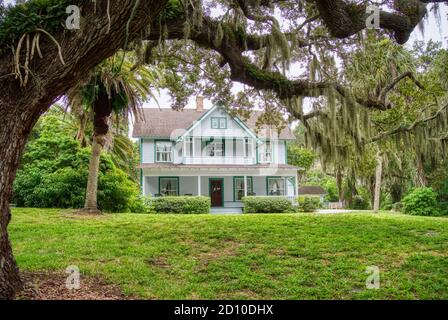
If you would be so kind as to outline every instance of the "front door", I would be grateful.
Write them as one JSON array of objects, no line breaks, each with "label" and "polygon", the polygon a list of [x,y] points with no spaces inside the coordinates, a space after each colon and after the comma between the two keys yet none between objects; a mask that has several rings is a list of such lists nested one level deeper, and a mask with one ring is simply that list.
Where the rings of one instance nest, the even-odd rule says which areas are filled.
[{"label": "front door", "polygon": [[212,207],[223,207],[224,202],[223,201],[223,191],[224,193],[223,186],[223,179],[210,179],[210,191],[211,203]]}]

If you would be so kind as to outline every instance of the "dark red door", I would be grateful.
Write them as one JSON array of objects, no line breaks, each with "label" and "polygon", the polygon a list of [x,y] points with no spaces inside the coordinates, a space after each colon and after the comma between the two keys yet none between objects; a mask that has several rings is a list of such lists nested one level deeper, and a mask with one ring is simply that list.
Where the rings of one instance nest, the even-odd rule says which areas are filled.
[{"label": "dark red door", "polygon": [[212,207],[223,207],[223,181],[220,179],[214,179],[210,180],[210,189],[211,203]]}]

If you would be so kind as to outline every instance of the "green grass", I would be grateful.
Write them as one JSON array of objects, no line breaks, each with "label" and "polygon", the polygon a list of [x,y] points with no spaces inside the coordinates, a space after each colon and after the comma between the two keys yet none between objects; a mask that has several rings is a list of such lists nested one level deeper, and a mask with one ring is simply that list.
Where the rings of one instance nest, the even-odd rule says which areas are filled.
[{"label": "green grass", "polygon": [[[301,214],[293,215],[179,216],[121,214],[92,218],[70,216],[57,210],[14,209],[10,233],[19,266],[25,270],[63,270],[70,265],[77,265],[84,274],[99,275],[122,288],[125,293],[152,299],[448,299],[448,219],[409,216],[383,213],[379,215],[368,214],[324,215]],[[379,266],[381,273],[381,288],[377,290],[366,290],[367,266]]]}]

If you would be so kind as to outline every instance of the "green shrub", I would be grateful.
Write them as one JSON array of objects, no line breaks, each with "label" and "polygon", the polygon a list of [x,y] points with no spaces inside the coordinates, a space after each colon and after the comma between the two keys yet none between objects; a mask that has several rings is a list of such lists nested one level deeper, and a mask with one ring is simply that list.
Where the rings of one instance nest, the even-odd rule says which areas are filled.
[{"label": "green shrub", "polygon": [[445,216],[447,216],[448,214],[448,202],[440,202],[438,205],[438,210],[440,215]]},{"label": "green shrub", "polygon": [[178,197],[168,197],[150,198],[149,202],[150,204],[150,211],[159,214],[206,214],[210,213],[211,207],[211,201],[209,197],[197,196],[180,196]]},{"label": "green shrub", "polygon": [[[78,141],[74,140],[72,135],[66,131],[60,118],[50,112],[50,114],[42,118],[36,126],[33,132],[34,136],[27,145],[14,185],[13,199],[15,204],[20,207],[59,208],[71,208],[78,209],[84,206],[88,174],[88,169],[91,151],[89,148],[82,148]],[[100,161],[100,166],[98,190],[98,204],[100,209],[109,212],[128,212],[134,210],[141,210],[135,202],[139,195],[139,186],[131,180],[127,174],[113,163],[111,155],[103,154]]]},{"label": "green shrub", "polygon": [[244,213],[292,213],[296,212],[291,202],[288,198],[284,197],[259,197],[249,196],[242,199],[244,207]]},{"label": "green shrub", "polygon": [[98,205],[100,209],[109,212],[131,212],[132,201],[139,195],[139,189],[138,185],[131,181],[127,174],[117,168],[108,171],[104,174],[101,174],[99,178],[98,191]]},{"label": "green shrub", "polygon": [[130,211],[133,213],[149,213],[150,211],[149,205],[148,204],[144,197],[139,193],[139,194],[131,198],[130,203]]},{"label": "green shrub", "polygon": [[316,197],[299,197],[298,200],[298,208],[299,212],[314,212],[320,208],[321,207],[321,203],[320,198]]},{"label": "green shrub", "polygon": [[437,194],[430,188],[416,188],[410,193],[402,199],[403,209],[403,213],[408,214],[414,215],[429,216],[436,216],[440,214],[437,208]]},{"label": "green shrub", "polygon": [[352,202],[350,206],[350,209],[355,210],[365,210],[369,209],[370,206],[369,201],[360,195],[357,195],[353,197]]},{"label": "green shrub", "polygon": [[403,204],[400,202],[393,204],[392,207],[392,211],[397,212],[402,212],[403,208]]}]

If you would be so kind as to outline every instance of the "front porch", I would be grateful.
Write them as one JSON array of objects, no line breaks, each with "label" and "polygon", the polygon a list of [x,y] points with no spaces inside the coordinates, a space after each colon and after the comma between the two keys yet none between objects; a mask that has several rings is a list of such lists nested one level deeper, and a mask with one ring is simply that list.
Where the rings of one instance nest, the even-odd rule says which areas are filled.
[{"label": "front porch", "polygon": [[275,169],[259,170],[261,167],[253,168],[228,168],[222,167],[204,168],[174,167],[162,169],[143,168],[142,173],[142,191],[144,195],[157,197],[164,196],[207,196],[211,198],[213,208],[216,213],[221,209],[238,209],[231,213],[235,213],[243,207],[241,200],[244,196],[280,196],[289,197],[292,201],[297,197],[298,191],[298,182],[297,169],[290,166]]}]

